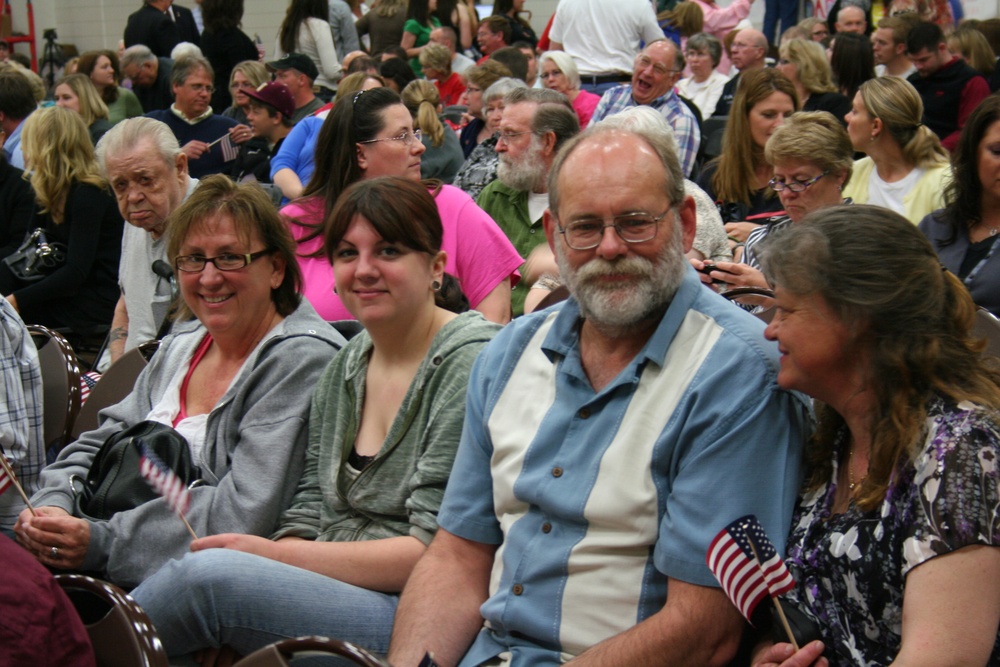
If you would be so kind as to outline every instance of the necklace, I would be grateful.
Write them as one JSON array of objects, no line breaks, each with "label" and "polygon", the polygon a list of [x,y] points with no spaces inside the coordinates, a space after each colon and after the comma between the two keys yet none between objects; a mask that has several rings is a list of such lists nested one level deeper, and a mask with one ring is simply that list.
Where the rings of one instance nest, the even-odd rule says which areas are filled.
[{"label": "necklace", "polygon": [[853,443],[852,443],[849,450],[848,472],[849,478],[849,485],[848,483],[849,490],[853,493],[855,491],[856,485],[854,478],[853,464],[854,448]]}]

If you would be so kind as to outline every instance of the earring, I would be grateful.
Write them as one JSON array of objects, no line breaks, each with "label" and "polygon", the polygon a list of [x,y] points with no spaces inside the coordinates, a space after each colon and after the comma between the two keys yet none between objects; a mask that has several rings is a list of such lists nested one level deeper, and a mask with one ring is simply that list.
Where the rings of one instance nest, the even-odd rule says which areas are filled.
[{"label": "earring", "polygon": [[332,288],[332,292],[335,294],[337,294],[337,288],[335,284]]},{"label": "earring", "polygon": [[874,142],[876,141],[878,137],[875,135],[871,135],[870,140],[870,142]]},{"label": "earring", "polygon": [[432,291],[437,292],[441,290],[442,286],[441,282],[436,280],[434,280],[431,284]]}]

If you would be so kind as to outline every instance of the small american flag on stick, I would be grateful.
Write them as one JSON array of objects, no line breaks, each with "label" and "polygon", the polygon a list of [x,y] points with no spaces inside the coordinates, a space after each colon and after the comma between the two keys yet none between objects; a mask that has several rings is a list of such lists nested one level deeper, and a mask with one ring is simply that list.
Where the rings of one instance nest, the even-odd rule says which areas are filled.
[{"label": "small american flag on stick", "polygon": [[30,502],[26,493],[21,485],[18,481],[11,465],[2,447],[0,447],[0,494],[3,494],[10,486],[14,486],[33,515],[38,516]]},{"label": "small american flag on stick", "polygon": [[229,162],[236,159],[239,153],[239,147],[231,141],[231,136],[228,132],[215,140],[209,143],[207,147],[211,148],[217,144],[220,144],[220,148],[223,156],[224,162]]},{"label": "small american flag on stick", "polygon": [[755,516],[748,515],[734,521],[721,531],[710,544],[706,559],[707,564],[727,595],[744,616],[749,620],[757,604],[768,594],[773,598],[794,588],[795,581]]},{"label": "small american flag on stick", "polygon": [[185,514],[190,505],[190,492],[182,480],[167,466],[156,455],[144,442],[139,441],[138,446],[140,450],[140,474],[153,490],[164,498],[166,503],[182,520],[194,539],[198,538],[186,519]]}]

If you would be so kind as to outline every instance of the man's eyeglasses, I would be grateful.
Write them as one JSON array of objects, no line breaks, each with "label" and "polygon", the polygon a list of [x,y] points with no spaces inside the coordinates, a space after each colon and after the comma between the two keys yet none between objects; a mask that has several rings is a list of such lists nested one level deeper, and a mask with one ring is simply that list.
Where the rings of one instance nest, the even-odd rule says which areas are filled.
[{"label": "man's eyeglasses", "polygon": [[672,210],[669,209],[657,217],[643,212],[636,212],[615,216],[610,224],[606,224],[602,218],[586,218],[576,220],[563,227],[559,224],[559,231],[564,237],[570,248],[577,250],[586,250],[594,248],[600,245],[606,228],[613,227],[620,238],[627,243],[641,243],[651,240],[656,236],[659,222]]},{"label": "man's eyeglasses", "polygon": [[780,181],[775,178],[771,179],[768,184],[774,191],[779,192],[786,190],[797,193],[804,191],[830,173],[828,169],[817,176],[806,181],[800,181],[796,180],[790,181]]},{"label": "man's eyeglasses", "polygon": [[412,145],[414,141],[420,143],[422,135],[421,130],[418,129],[411,132],[407,130],[402,131],[399,135],[393,137],[372,139],[356,142],[360,144],[365,144],[386,141],[400,141],[408,146]]},{"label": "man's eyeglasses", "polygon": [[207,84],[196,84],[186,84],[188,88],[197,93],[205,92],[209,94],[214,93],[215,89],[214,85]]},{"label": "man's eyeglasses", "polygon": [[244,268],[257,259],[273,252],[273,249],[268,248],[257,252],[248,254],[226,253],[213,257],[207,257],[199,255],[186,255],[176,257],[174,261],[175,268],[180,271],[194,273],[201,272],[210,261],[219,271],[234,271]]},{"label": "man's eyeglasses", "polygon": [[527,131],[515,132],[503,131],[497,132],[495,135],[498,140],[503,140],[505,143],[510,144],[511,140],[515,137],[527,134],[532,134],[534,131],[529,130]]}]

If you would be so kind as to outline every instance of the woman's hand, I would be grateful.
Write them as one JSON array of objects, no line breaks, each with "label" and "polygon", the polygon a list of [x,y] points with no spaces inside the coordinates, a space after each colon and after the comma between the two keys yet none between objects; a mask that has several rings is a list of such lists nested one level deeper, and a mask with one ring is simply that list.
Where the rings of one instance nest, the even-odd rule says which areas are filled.
[{"label": "woman's hand", "polygon": [[190,546],[192,551],[198,551],[215,548],[224,548],[257,555],[274,560],[278,560],[276,543],[268,539],[257,536],[234,533],[225,533],[204,537],[193,541]]},{"label": "woman's hand", "polygon": [[26,508],[20,515],[14,529],[18,542],[34,555],[40,562],[48,566],[64,569],[81,569],[89,544],[90,532],[89,524],[86,520],[75,518],[63,509],[56,507],[40,507],[35,509],[36,515]]},{"label": "woman's hand", "polygon": [[709,276],[713,280],[727,283],[722,287],[754,287],[769,288],[768,283],[760,271],[746,264],[730,262],[718,262],[714,265],[718,268],[710,272]]},{"label": "woman's hand", "polygon": [[827,667],[828,662],[825,658],[821,657],[824,650],[824,644],[818,640],[810,643],[795,652],[793,645],[788,643],[781,643],[770,645],[760,645],[755,651],[752,662],[752,667]]},{"label": "woman's hand", "polygon": [[755,229],[762,225],[759,224],[743,221],[741,222],[733,222],[725,223],[724,228],[727,235],[741,243],[745,243],[750,233]]},{"label": "woman's hand", "polygon": [[704,260],[689,257],[689,262],[695,269],[699,278],[703,284],[711,288],[716,291],[712,279],[709,274],[705,272],[706,267],[715,266],[711,263]]}]

